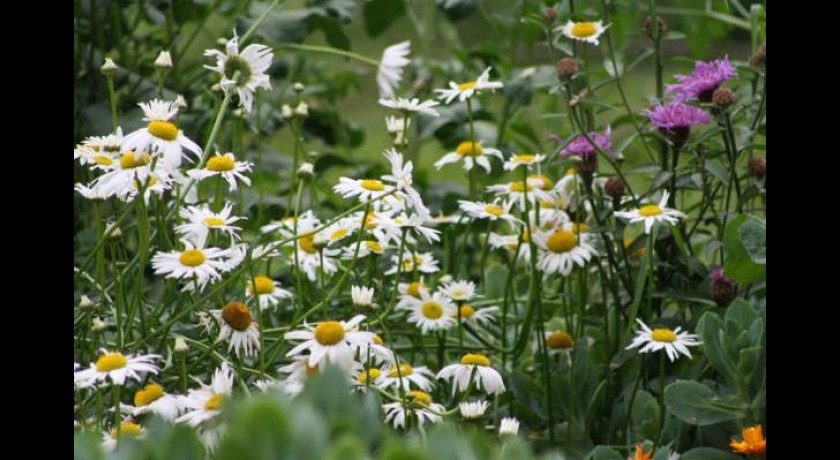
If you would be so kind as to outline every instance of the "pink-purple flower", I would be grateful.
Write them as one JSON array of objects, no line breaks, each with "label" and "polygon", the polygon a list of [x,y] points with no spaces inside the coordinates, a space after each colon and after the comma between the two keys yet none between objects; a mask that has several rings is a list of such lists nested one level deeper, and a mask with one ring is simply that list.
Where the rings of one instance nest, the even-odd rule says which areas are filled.
[{"label": "pink-purple flower", "polygon": [[[611,147],[610,135],[612,131],[608,125],[603,134],[596,132],[589,132],[588,137],[593,141],[591,142],[581,135],[572,140],[561,152],[561,156],[566,157],[574,155],[585,159],[596,154],[598,150],[605,151]],[[555,139],[559,143],[564,143],[561,137],[555,135]],[[593,147],[592,143],[596,144]]]},{"label": "pink-purple flower", "polygon": [[650,110],[645,111],[644,113],[656,127],[660,129],[666,137],[678,147],[682,146],[688,138],[691,126],[699,124],[705,124],[710,122],[711,118],[709,114],[701,109],[681,102],[673,102],[664,106],[657,101],[657,105]]},{"label": "pink-purple flower", "polygon": [[679,84],[667,85],[667,93],[674,93],[674,100],[679,101],[684,101],[694,99],[698,99],[703,102],[710,102],[714,91],[722,84],[737,75],[735,68],[731,65],[727,55],[724,59],[708,62],[696,61],[694,71],[689,75],[674,75]]}]

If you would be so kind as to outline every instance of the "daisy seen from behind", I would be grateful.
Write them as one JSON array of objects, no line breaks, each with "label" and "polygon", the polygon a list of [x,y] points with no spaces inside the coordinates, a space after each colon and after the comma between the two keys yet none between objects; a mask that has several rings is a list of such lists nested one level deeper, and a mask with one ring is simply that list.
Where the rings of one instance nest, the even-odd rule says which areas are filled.
[{"label": "daisy seen from behind", "polygon": [[640,328],[637,332],[631,343],[626,349],[631,349],[641,347],[638,353],[649,353],[664,350],[670,361],[674,361],[682,354],[689,358],[692,357],[688,347],[697,346],[703,344],[699,340],[697,335],[682,331],[681,326],[673,330],[666,327],[657,327],[653,329],[649,327],[641,320],[637,318]]},{"label": "daisy seen from behind", "polygon": [[406,57],[411,53],[410,45],[410,41],[406,41],[387,47],[383,52],[378,69],[376,78],[380,93],[380,97],[385,98],[392,98],[395,96],[394,89],[398,86],[402,79],[403,70],[411,61]]},{"label": "daisy seen from behind", "polygon": [[408,112],[420,113],[438,118],[441,115],[433,107],[439,105],[439,101],[431,100],[422,101],[417,98],[408,99],[406,98],[383,98],[379,100],[379,104],[385,107],[400,111],[407,115]]}]

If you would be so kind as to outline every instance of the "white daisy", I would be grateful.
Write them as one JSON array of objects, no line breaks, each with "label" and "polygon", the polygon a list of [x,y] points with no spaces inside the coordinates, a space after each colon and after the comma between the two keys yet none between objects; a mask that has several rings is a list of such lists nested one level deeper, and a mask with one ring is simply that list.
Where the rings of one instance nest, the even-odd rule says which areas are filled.
[{"label": "white daisy", "polygon": [[464,169],[469,172],[476,164],[480,166],[488,173],[491,171],[491,165],[489,160],[489,156],[494,156],[500,159],[503,159],[501,151],[496,149],[483,147],[480,141],[474,143],[470,141],[464,141],[459,144],[454,151],[448,153],[437,161],[434,165],[437,169],[441,169],[444,165],[460,161],[464,161]]},{"label": "white daisy", "polygon": [[458,201],[460,209],[467,213],[470,217],[478,219],[488,219],[492,221],[499,220],[504,220],[512,224],[517,223],[522,224],[522,221],[510,214],[510,209],[511,203],[503,204],[499,205],[499,199],[495,199],[492,203],[482,202],[474,202],[463,200]]},{"label": "white daisy", "polygon": [[523,231],[523,240],[521,244],[519,244],[520,236],[515,234],[509,235],[490,233],[488,243],[495,249],[504,249],[513,252],[519,248],[518,260],[522,260],[526,261],[530,260],[530,246],[527,240],[527,232]]},{"label": "white daisy", "polygon": [[99,168],[106,172],[97,178],[88,186],[76,187],[83,195],[87,197],[82,189],[89,191],[91,196],[106,198],[113,196],[120,196],[124,197],[136,191],[137,184],[146,184],[152,172],[150,166],[153,158],[147,153],[141,152],[137,154],[131,151],[123,154],[105,168]]},{"label": "white daisy", "polygon": [[[423,273],[434,273],[439,271],[438,263],[432,253],[411,254],[409,250],[404,252],[402,260],[402,273],[408,273],[416,271]],[[391,257],[392,268],[385,272],[385,275],[397,274],[399,261],[397,254]]]},{"label": "white daisy", "polygon": [[460,363],[447,366],[442,369],[437,375],[437,379],[451,380],[453,395],[458,391],[467,391],[473,381],[473,374],[475,377],[474,381],[477,389],[483,391],[488,394],[501,394],[506,390],[501,375],[491,367],[490,361],[485,355],[467,353],[462,358]]},{"label": "white daisy", "polygon": [[595,45],[599,45],[599,38],[610,25],[604,26],[602,21],[588,22],[576,22],[569,19],[565,24],[559,27],[556,31],[571,39],[587,42]]},{"label": "white daisy", "polygon": [[[203,56],[215,58],[216,66],[205,66],[205,68],[218,72],[221,76],[220,86],[226,92],[234,88],[239,96],[241,106],[248,112],[252,111],[253,99],[253,93],[260,88],[267,90],[271,89],[269,76],[265,73],[271,65],[273,57],[271,49],[265,45],[255,44],[248,45],[240,54],[239,50],[238,38],[234,30],[234,35],[226,44],[224,53],[218,50],[206,50]],[[234,81],[236,71],[240,72]]]},{"label": "white daisy", "polygon": [[186,412],[176,419],[176,423],[186,423],[190,426],[196,427],[217,417],[221,412],[224,405],[231,396],[234,379],[233,372],[225,361],[214,372],[210,385],[201,384],[199,389],[190,389],[187,395],[180,398],[182,406]]},{"label": "white daisy", "polygon": [[394,352],[384,345],[382,338],[377,334],[373,334],[373,341],[368,343],[363,343],[358,347],[359,361],[366,363],[383,363],[386,365],[393,365],[395,357],[394,356]]},{"label": "white daisy", "polygon": [[333,187],[333,191],[345,198],[350,198],[359,197],[359,202],[365,202],[374,199],[378,199],[392,191],[393,187],[386,185],[382,181],[375,179],[353,179],[346,177],[341,177],[338,184]]},{"label": "white daisy", "polygon": [[351,286],[351,296],[354,306],[359,307],[367,308],[373,306],[374,288],[370,288],[358,286]]},{"label": "white daisy", "polygon": [[[386,218],[380,219],[385,226],[392,226],[400,230],[391,234],[392,238],[395,233],[400,238],[403,229],[409,229],[407,236],[407,241],[412,244],[416,244],[416,240],[412,236],[416,234],[422,237],[430,244],[440,241],[440,231],[424,226],[428,220],[419,214],[406,215],[404,212],[393,218]],[[397,244],[398,240],[393,242]]]},{"label": "white daisy", "polygon": [[163,154],[163,166],[168,170],[176,169],[181,165],[182,157],[184,150],[192,153],[195,157],[200,159],[203,153],[202,149],[194,142],[185,136],[173,121],[178,112],[178,106],[172,101],[154,99],[146,103],[138,103],[144,114],[143,121],[149,122],[145,128],[141,128],[125,136],[120,151],[148,152],[155,156]]},{"label": "white daisy", "polygon": [[[221,279],[222,274],[231,270],[241,261],[235,251],[231,249],[210,248],[194,245],[190,240],[181,240],[186,249],[167,252],[157,252],[153,257],[151,262],[156,274],[163,275],[167,278],[182,279],[188,282],[187,287],[191,289],[198,287],[200,291],[209,283]],[[199,286],[193,286],[196,282]]]},{"label": "white daisy", "polygon": [[119,429],[115,428],[103,434],[103,439],[101,445],[103,450],[108,453],[112,452],[116,447],[120,439],[133,438],[142,439],[146,433],[145,429],[140,425],[131,421],[121,421]]},{"label": "white daisy", "polygon": [[383,98],[379,100],[379,104],[383,106],[404,112],[413,112],[420,113],[435,117],[439,117],[440,115],[433,107],[439,105],[439,101],[431,100],[421,101],[417,98],[408,99],[404,98],[391,98],[387,99]]},{"label": "white daisy", "polygon": [[232,350],[238,356],[242,355],[244,350],[245,357],[255,356],[260,351],[260,333],[256,322],[253,321],[253,317],[247,305],[241,302],[236,301],[232,301],[220,310],[216,310],[212,312],[220,325],[220,330],[217,341],[225,341],[229,343],[228,352]]},{"label": "white daisy", "polygon": [[251,298],[259,297],[260,308],[264,310],[278,305],[281,300],[290,299],[293,297],[292,292],[281,288],[278,282],[266,276],[256,276],[253,281],[246,284],[247,288],[248,297]]},{"label": "white daisy", "polygon": [[571,231],[560,228],[547,232],[537,232],[534,236],[534,241],[541,250],[537,264],[537,269],[547,273],[559,273],[566,277],[570,274],[575,265],[582,267],[594,256],[598,255],[596,249],[589,244],[588,234],[576,234]]},{"label": "white daisy", "polygon": [[488,186],[487,191],[492,192],[500,197],[504,197],[508,207],[515,203],[520,210],[525,210],[525,200],[527,199],[530,203],[529,207],[533,208],[536,201],[551,200],[551,195],[547,192],[536,187],[528,182],[524,182],[520,180],[507,183]]},{"label": "white daisy", "polygon": [[[309,233],[320,225],[318,220],[312,213],[302,216],[298,220],[298,231],[302,236],[295,241],[288,243],[294,245],[294,250],[292,254],[292,263],[297,265],[302,270],[306,273],[308,279],[313,282],[317,280],[322,267],[325,275],[329,275],[338,271],[338,266],[335,260],[342,252],[339,250],[326,248],[319,251],[315,244],[315,235]],[[289,234],[286,238],[294,237],[292,233]],[[283,229],[279,227],[280,232],[284,233]]]},{"label": "white daisy", "polygon": [[499,429],[499,436],[516,436],[518,433],[520,423],[516,418],[510,417],[506,417],[501,419]]},{"label": "white daisy", "polygon": [[434,375],[426,366],[414,367],[407,363],[400,363],[399,366],[392,366],[388,369],[383,369],[377,384],[381,389],[386,389],[392,386],[397,389],[401,387],[403,391],[408,391],[413,385],[425,391],[432,391],[433,385],[429,378],[434,378]]},{"label": "white daisy", "polygon": [[416,324],[420,328],[422,333],[425,334],[431,331],[448,329],[456,325],[455,317],[457,314],[456,306],[446,296],[439,292],[436,292],[431,295],[425,290],[419,290],[420,299],[410,296],[405,297],[401,309],[409,310],[408,322]]},{"label": "white daisy", "polygon": [[444,286],[438,289],[440,291],[452,300],[458,302],[462,302],[470,300],[476,297],[481,297],[476,295],[476,284],[467,280],[459,280],[457,281],[453,281],[444,285]]},{"label": "white daisy", "polygon": [[423,391],[413,390],[406,394],[408,408],[404,407],[402,402],[396,402],[384,404],[383,409],[385,413],[385,423],[393,423],[394,428],[405,428],[407,415],[413,414],[416,418],[419,426],[423,426],[427,420],[430,423],[441,423],[442,417],[431,411],[440,412],[445,412],[445,407],[438,403],[434,403],[429,395]]},{"label": "white daisy", "polygon": [[356,256],[361,259],[371,255],[382,255],[389,246],[387,242],[374,240],[362,240],[358,248],[358,255],[356,252],[356,245],[353,244],[342,249],[342,259],[347,260],[352,260]]},{"label": "white daisy", "polygon": [[171,188],[173,181],[173,176],[162,168],[156,168],[156,170],[150,172],[144,180],[135,180],[131,183],[131,187],[127,187],[122,190],[116,192],[116,197],[125,202],[132,202],[139,194],[140,188],[145,187],[143,195],[144,202],[148,203],[152,194],[160,197],[163,193]]},{"label": "white daisy", "polygon": [[344,218],[337,221],[328,226],[314,235],[313,243],[316,247],[321,246],[328,246],[346,239],[350,237],[355,231],[357,227],[355,219],[349,218]]},{"label": "white daisy", "polygon": [[[114,133],[103,136],[87,136],[82,142],[79,147],[88,147],[93,151],[104,155],[117,156],[121,150],[123,134],[122,129],[119,125]],[[74,155],[74,158],[79,158]]]},{"label": "white daisy", "polygon": [[237,191],[237,180],[248,186],[252,185],[250,179],[243,174],[252,171],[253,163],[246,161],[236,161],[235,156],[231,153],[222,154],[217,151],[214,156],[210,157],[203,169],[194,169],[186,172],[190,177],[199,181],[216,176],[221,176],[228,183],[228,187],[231,192]]},{"label": "white daisy", "polygon": [[532,174],[527,177],[527,181],[537,188],[541,190],[551,190],[555,183],[547,176],[543,174]]},{"label": "white daisy", "polygon": [[74,384],[79,387],[87,387],[94,384],[107,381],[115,385],[124,385],[126,379],[130,378],[139,381],[141,380],[140,373],[147,372],[157,375],[159,368],[153,361],[160,359],[160,355],[153,354],[143,355],[124,355],[118,351],[110,352],[104,349],[100,349],[101,355],[89,368],[74,372]]},{"label": "white daisy", "polygon": [[490,402],[482,400],[482,401],[467,401],[459,403],[459,411],[462,417],[466,420],[476,420],[480,418],[485,414]]},{"label": "white daisy", "polygon": [[692,357],[688,347],[693,346],[698,346],[702,344],[697,335],[681,331],[681,327],[672,330],[666,327],[657,327],[653,329],[649,327],[641,320],[636,318],[641,328],[637,332],[631,343],[626,349],[636,348],[644,345],[639,351],[639,353],[652,353],[664,349],[670,361],[674,361],[678,358],[679,354],[683,354],[690,359]]},{"label": "white daisy", "polygon": [[348,372],[352,367],[356,348],[365,343],[373,342],[373,332],[357,331],[357,326],[364,320],[365,316],[358,315],[348,321],[322,321],[315,327],[305,325],[305,330],[289,331],[283,337],[288,340],[300,340],[304,341],[291,349],[286,356],[290,357],[299,355],[304,351],[309,351],[308,366],[313,367],[325,362],[339,367]]},{"label": "white daisy", "polygon": [[135,392],[134,399],[133,415],[136,417],[142,414],[149,412],[156,414],[165,420],[171,422],[175,420],[181,410],[180,400],[177,396],[166,393],[160,384],[151,383],[140,389]]},{"label": "white daisy", "polygon": [[412,172],[413,168],[412,161],[404,162],[402,153],[393,148],[384,150],[383,155],[388,159],[391,166],[391,173],[382,177],[383,181],[392,183],[403,194],[423,220],[423,221],[430,220],[430,212],[424,203],[418,191],[412,186],[413,182]]},{"label": "white daisy", "polygon": [[[539,165],[545,158],[542,154],[536,153],[538,154],[513,154],[504,164],[504,169],[508,171],[514,170],[517,166],[530,166],[535,164]],[[540,189],[545,190],[544,183],[539,186]],[[542,179],[543,175],[539,177]],[[544,182],[541,179],[540,182]]]},{"label": "white daisy", "polygon": [[382,373],[380,369],[376,368],[365,368],[360,364],[352,371],[351,375],[354,388],[360,391],[366,391],[368,386],[376,386],[381,379]]},{"label": "white daisy", "polygon": [[233,203],[226,203],[222,210],[217,213],[212,211],[209,205],[195,206],[187,206],[179,210],[179,216],[187,221],[186,223],[176,226],[175,231],[198,246],[204,246],[206,242],[208,235],[211,230],[216,230],[229,234],[231,242],[240,238],[237,232],[241,231],[241,227],[231,225],[244,218],[231,215],[233,207]]},{"label": "white daisy", "polygon": [[499,308],[494,306],[478,309],[468,304],[464,304],[459,307],[460,313],[460,320],[462,324],[478,324],[486,326],[495,320],[494,315],[499,312]]},{"label": "white daisy", "polygon": [[[285,379],[279,383],[283,391],[288,394],[295,394],[299,393],[298,389],[302,390],[306,382],[312,377],[319,375],[322,369],[326,367],[326,361],[311,366],[308,364],[309,356],[305,355],[293,357],[293,361],[289,364],[278,368],[278,373],[285,375]],[[287,390],[292,390],[291,393]]]},{"label": "white daisy", "polygon": [[439,93],[438,99],[444,100],[447,105],[457,97],[461,103],[475,94],[482,90],[489,90],[493,91],[503,87],[502,82],[493,82],[489,81],[489,73],[492,67],[488,67],[484,71],[476,80],[458,84],[453,81],[449,81],[449,89],[435,89],[434,91]]},{"label": "white daisy", "polygon": [[411,62],[407,57],[410,52],[410,41],[406,41],[387,47],[384,51],[378,68],[377,77],[377,82],[380,92],[380,97],[385,98],[392,98],[395,96],[394,91],[401,81],[404,68]]},{"label": "white daisy", "polygon": [[676,225],[679,220],[686,217],[685,214],[677,210],[665,207],[669,197],[667,190],[663,194],[658,204],[649,204],[628,212],[616,211],[615,216],[628,220],[631,224],[639,222],[644,222],[645,232],[649,234],[655,222],[664,222],[670,225]]},{"label": "white daisy", "polygon": [[400,145],[402,142],[397,142],[400,138],[411,125],[411,118],[407,117],[386,116],[385,119],[387,131],[391,137],[395,140],[395,144]]}]

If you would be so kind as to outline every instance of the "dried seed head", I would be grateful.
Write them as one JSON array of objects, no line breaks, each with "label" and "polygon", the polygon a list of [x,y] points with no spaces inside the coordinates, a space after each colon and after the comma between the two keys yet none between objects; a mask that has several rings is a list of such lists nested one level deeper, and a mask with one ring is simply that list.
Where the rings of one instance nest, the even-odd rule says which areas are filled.
[{"label": "dried seed head", "polygon": [[568,80],[574,77],[578,73],[579,69],[578,65],[576,61],[570,58],[563,58],[556,63],[556,71],[558,76],[562,79]]},{"label": "dried seed head", "polygon": [[[650,39],[654,39],[652,25],[653,19],[649,16],[644,19],[643,25],[643,29],[645,36]],[[662,16],[658,16],[658,37],[661,39],[667,30],[666,24]]]},{"label": "dried seed head", "polygon": [[613,198],[614,202],[620,200],[623,196],[625,192],[625,186],[624,182],[619,176],[613,176],[608,179],[604,185],[604,190],[607,195]]},{"label": "dried seed head", "polygon": [[748,165],[748,170],[750,174],[757,178],[764,178],[766,174],[766,162],[763,158],[756,156],[750,158]]},{"label": "dried seed head", "polygon": [[752,56],[750,60],[750,64],[756,67],[766,67],[766,42],[760,45],[756,51],[756,53]]},{"label": "dried seed head", "polygon": [[712,101],[716,108],[722,111],[724,111],[735,105],[738,101],[738,98],[736,94],[730,90],[726,88],[717,88],[712,95]]}]

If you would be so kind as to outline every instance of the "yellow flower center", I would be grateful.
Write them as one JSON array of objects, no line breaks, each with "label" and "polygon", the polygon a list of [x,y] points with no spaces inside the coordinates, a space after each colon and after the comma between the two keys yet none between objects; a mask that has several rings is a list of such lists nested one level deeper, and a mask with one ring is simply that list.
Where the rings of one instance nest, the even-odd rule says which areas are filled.
[{"label": "yellow flower center", "polygon": [[512,182],[509,186],[510,192],[516,192],[521,193],[526,191],[531,191],[534,187],[530,184],[526,183],[522,181],[518,181],[516,182]]},{"label": "yellow flower center", "polygon": [[413,370],[412,366],[406,363],[401,363],[398,367],[396,366],[390,368],[389,375],[392,378],[399,378],[400,376],[405,377],[412,374]]},{"label": "yellow flower center", "polygon": [[[142,434],[142,427],[138,424],[131,422],[120,422],[119,436],[123,436],[136,437]],[[110,435],[113,439],[117,439],[118,435],[118,430],[114,429],[110,431]]]},{"label": "yellow flower center", "polygon": [[567,349],[573,347],[573,339],[570,334],[565,332],[559,331],[551,334],[546,338],[546,344],[549,348],[554,349]]},{"label": "yellow flower center", "polygon": [[521,241],[526,243],[530,241],[530,235],[528,231],[524,229],[521,235]]},{"label": "yellow flower center", "polygon": [[370,240],[366,240],[365,243],[366,247],[370,250],[377,253],[381,253],[385,250],[384,249],[381,244],[380,244],[376,241]]},{"label": "yellow flower center", "polygon": [[250,289],[251,295],[255,292],[260,295],[271,294],[274,290],[275,285],[273,280],[271,278],[264,276],[257,276],[251,284]]},{"label": "yellow flower center", "polygon": [[475,313],[475,310],[471,305],[465,304],[460,307],[460,314],[462,318],[468,319],[472,317]]},{"label": "yellow flower center", "polygon": [[517,154],[519,155],[514,155],[512,158],[512,162],[515,163],[530,163],[535,161],[536,160],[536,156],[532,154]]},{"label": "yellow flower center", "polygon": [[385,187],[381,181],[373,179],[365,179],[360,181],[361,187],[367,190],[372,191],[383,191]]},{"label": "yellow flower center", "polygon": [[179,260],[181,264],[190,267],[195,267],[200,265],[205,262],[205,256],[201,250],[197,249],[189,249],[180,254]]},{"label": "yellow flower center", "polygon": [[223,219],[216,217],[208,217],[204,219],[204,221],[208,226],[212,227],[221,226],[225,225],[225,221]]},{"label": "yellow flower center", "polygon": [[412,402],[420,403],[427,406],[431,404],[432,400],[429,394],[425,392],[417,390],[408,391],[408,395],[412,398]]},{"label": "yellow flower center", "polygon": [[161,139],[172,141],[176,139],[178,134],[178,127],[173,123],[168,121],[154,120],[149,123],[147,128],[150,134]]},{"label": "yellow flower center", "polygon": [[427,318],[432,319],[436,319],[440,318],[443,314],[443,308],[440,304],[436,302],[431,301],[423,304],[421,308],[422,314]]},{"label": "yellow flower center", "polygon": [[483,154],[483,148],[479,143],[475,143],[467,141],[459,144],[456,149],[456,153],[462,156],[479,156]]},{"label": "yellow flower center", "polygon": [[314,240],[314,235],[309,235],[302,237],[298,240],[299,247],[304,251],[310,254],[318,253],[313,244]]},{"label": "yellow flower center", "polygon": [[462,357],[461,362],[462,365],[476,365],[480,366],[489,367],[490,365],[490,360],[485,356],[481,354],[475,354],[467,353]]},{"label": "yellow flower center", "polygon": [[113,353],[107,353],[101,356],[96,362],[96,368],[98,372],[108,372],[125,367],[127,364],[127,359],[120,352],[115,352]]},{"label": "yellow flower center", "polygon": [[659,215],[663,212],[661,208],[657,205],[647,205],[640,208],[638,212],[641,216],[646,217],[651,217]]},{"label": "yellow flower center", "polygon": [[229,326],[238,331],[245,331],[251,324],[252,320],[252,316],[247,306],[243,303],[236,301],[234,301],[227,304],[222,310],[222,318]]},{"label": "yellow flower center", "polygon": [[140,407],[147,406],[164,395],[164,391],[162,386],[157,384],[148,384],[143,389],[136,391],[134,398],[134,403],[136,407]]},{"label": "yellow flower center", "polygon": [[114,162],[112,158],[106,156],[98,155],[94,157],[93,156],[93,161],[98,164],[101,165],[105,166],[109,166],[113,165]]},{"label": "yellow flower center", "polygon": [[120,167],[123,169],[131,169],[146,165],[151,162],[151,156],[147,153],[142,153],[135,159],[135,152],[127,152],[121,156],[120,161]]},{"label": "yellow flower center", "polygon": [[465,91],[470,89],[474,89],[476,86],[476,81],[467,81],[469,82],[462,83],[458,85],[458,89],[461,91]]},{"label": "yellow flower center", "polygon": [[[533,180],[540,182],[539,188],[543,190],[551,189],[554,184],[551,179],[544,175],[532,175],[527,178]],[[552,202],[549,206],[553,206]]]},{"label": "yellow flower center", "polygon": [[492,215],[498,217],[502,216],[504,214],[504,210],[502,207],[495,204],[488,204],[484,206],[484,209],[487,213]]},{"label": "yellow flower center", "polygon": [[332,241],[336,241],[341,239],[347,235],[348,231],[347,229],[341,228],[337,230],[336,230],[329,235],[329,237]]},{"label": "yellow flower center", "polygon": [[590,22],[578,22],[580,23],[575,23],[571,29],[571,34],[578,38],[584,38],[589,37],[597,33],[598,29],[596,23]]},{"label": "yellow flower center", "polygon": [[677,337],[675,333],[671,329],[665,328],[654,328],[651,334],[652,340],[659,342],[666,342],[670,343],[676,341]]},{"label": "yellow flower center", "polygon": [[376,219],[378,217],[374,212],[370,212],[372,213],[369,213],[365,220],[365,229],[367,230],[371,230],[377,228]]},{"label": "yellow flower center", "polygon": [[581,233],[585,233],[588,232],[588,225],[585,223],[573,223],[571,227],[572,227],[572,232],[577,235]]},{"label": "yellow flower center", "polygon": [[368,381],[374,381],[379,378],[381,374],[380,370],[375,368],[371,368],[359,374],[358,379],[359,384],[367,384]]},{"label": "yellow flower center", "polygon": [[234,159],[232,155],[225,155],[221,156],[214,156],[210,158],[207,162],[206,169],[211,171],[220,172],[230,171],[234,169],[235,165]]},{"label": "yellow flower center", "polygon": [[549,237],[546,243],[548,249],[555,253],[564,253],[573,249],[576,245],[578,241],[577,237],[571,232],[564,230],[557,230]]},{"label": "yellow flower center", "polygon": [[329,346],[334,345],[342,341],[345,336],[345,329],[339,322],[333,321],[324,321],[317,326],[314,332],[315,339],[322,345]]},{"label": "yellow flower center", "polygon": [[419,299],[421,297],[420,294],[420,289],[424,286],[419,282],[413,282],[409,284],[409,285],[406,292],[410,295],[414,297]]},{"label": "yellow flower center", "polygon": [[227,395],[223,393],[215,394],[205,402],[204,408],[209,411],[211,410],[216,411],[220,410],[227,397]]},{"label": "yellow flower center", "polygon": [[377,334],[374,334],[373,337],[373,342],[378,345],[383,345],[383,341],[381,337]]}]

